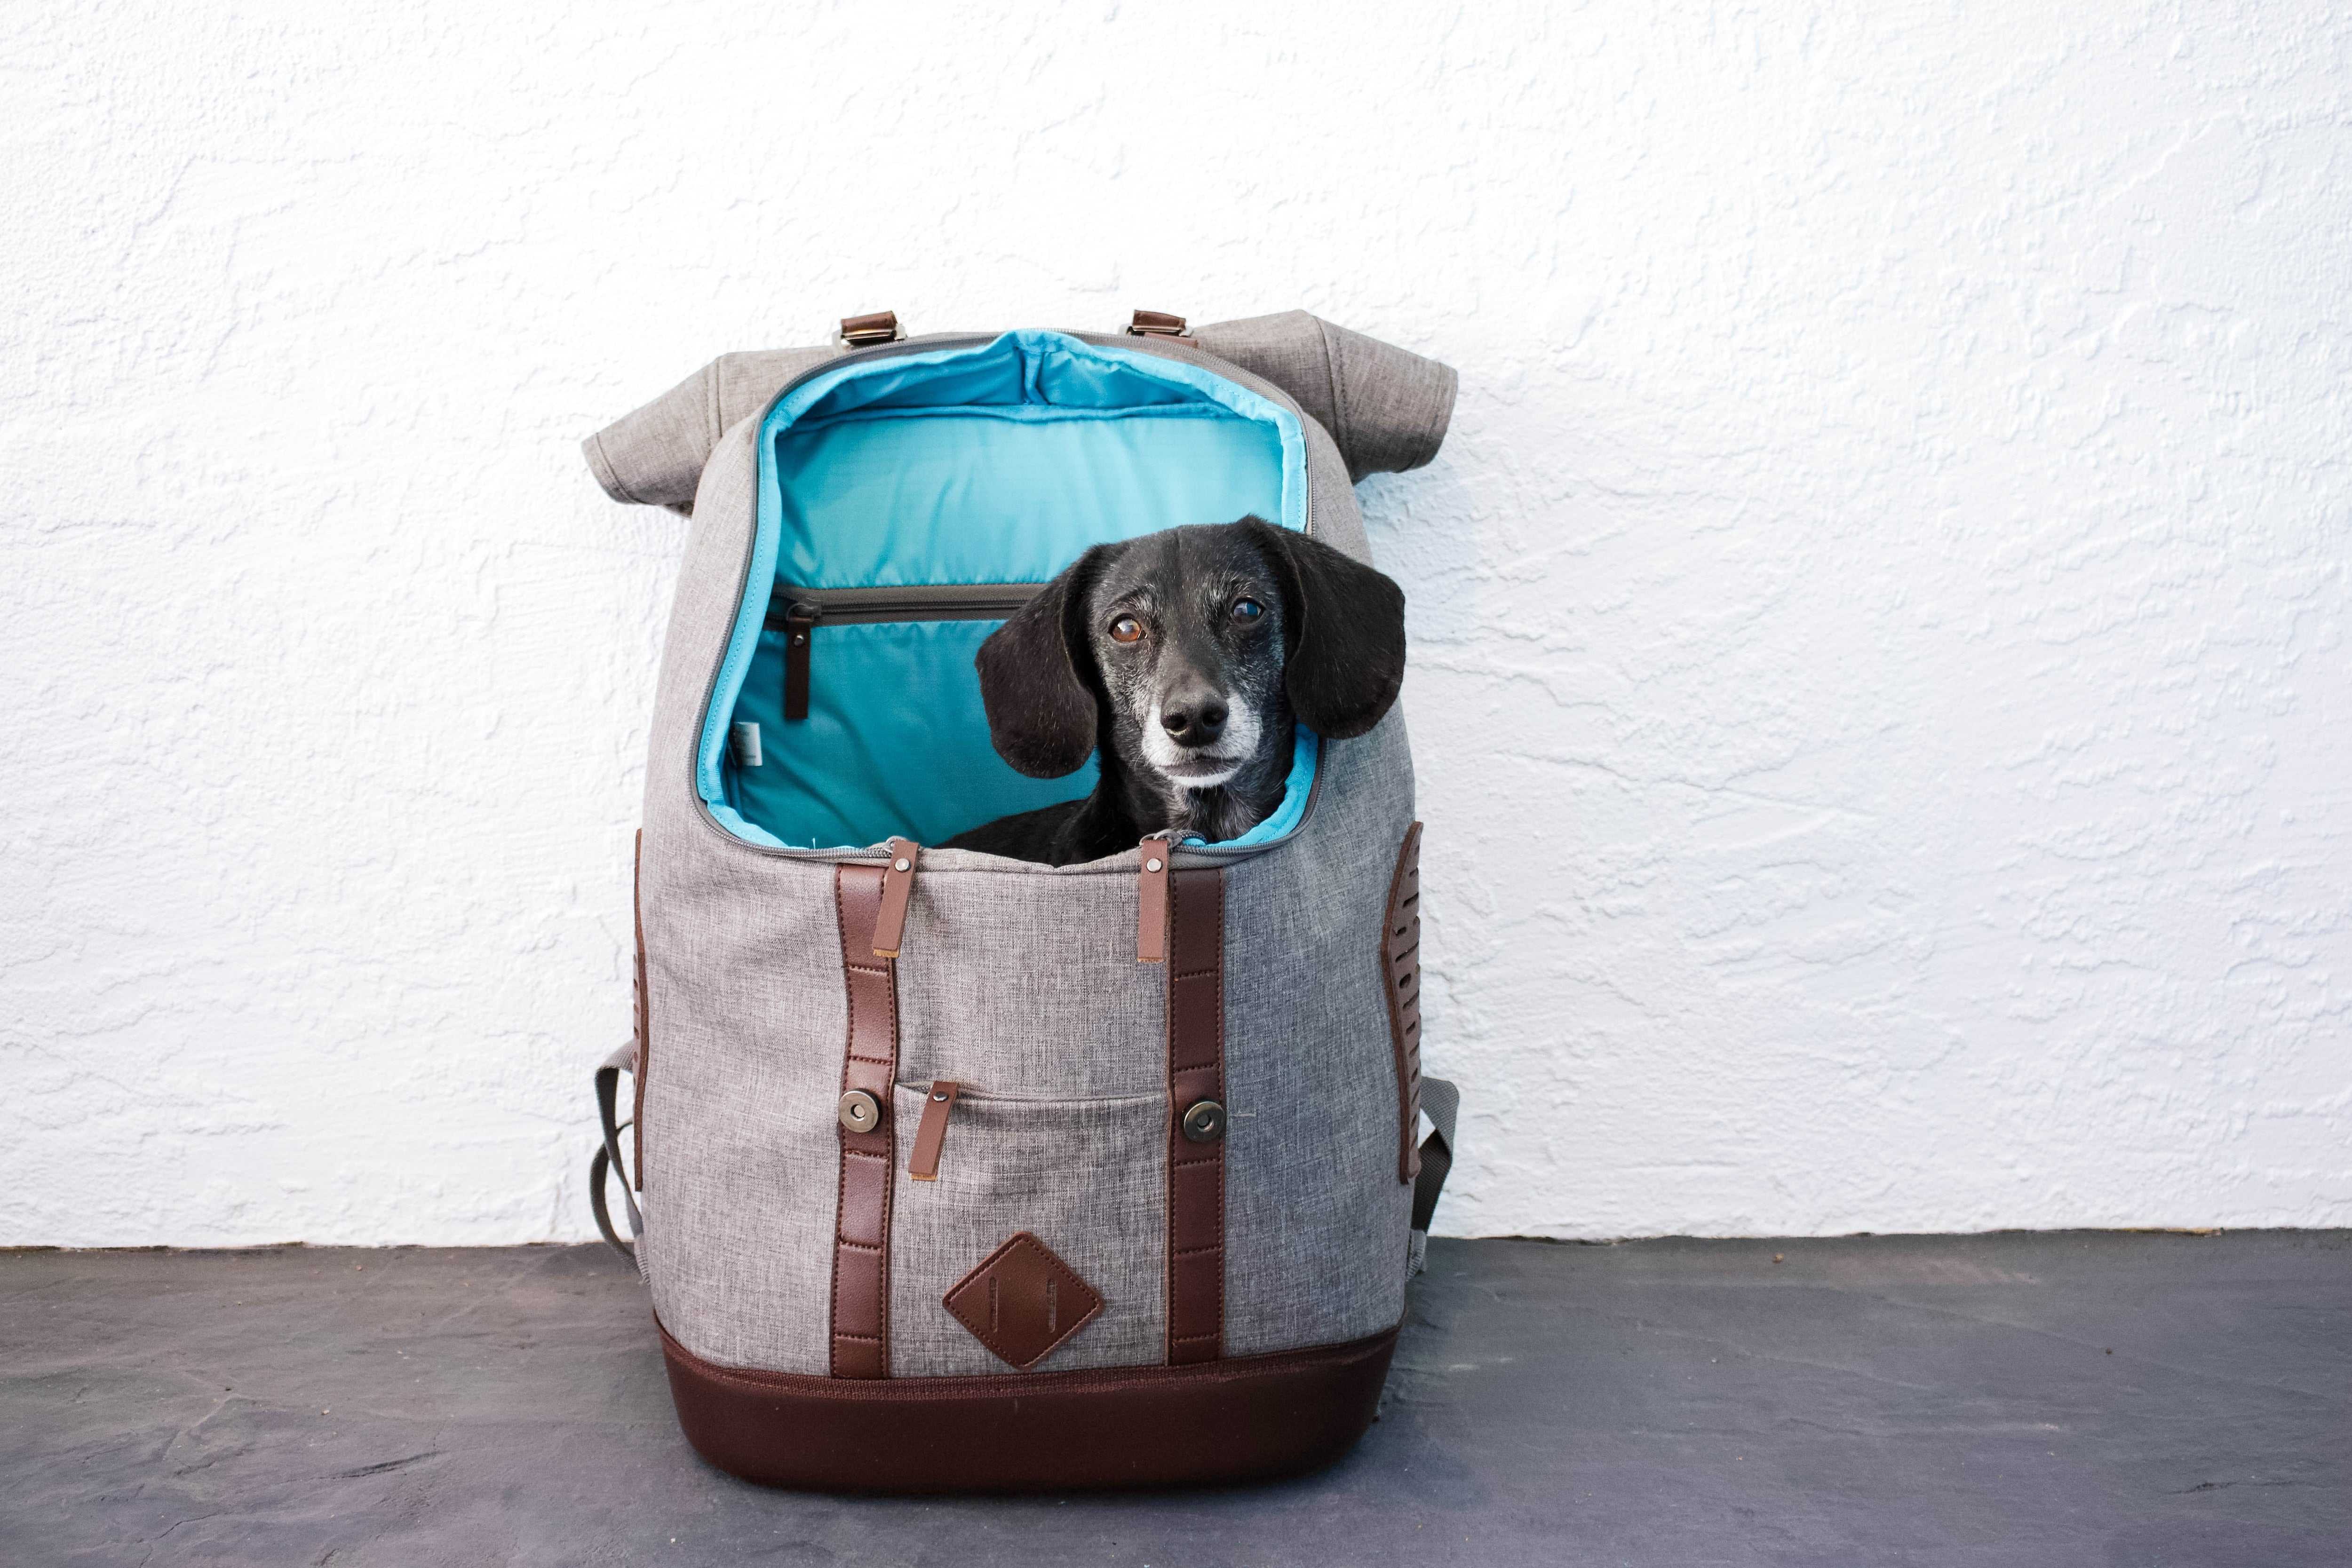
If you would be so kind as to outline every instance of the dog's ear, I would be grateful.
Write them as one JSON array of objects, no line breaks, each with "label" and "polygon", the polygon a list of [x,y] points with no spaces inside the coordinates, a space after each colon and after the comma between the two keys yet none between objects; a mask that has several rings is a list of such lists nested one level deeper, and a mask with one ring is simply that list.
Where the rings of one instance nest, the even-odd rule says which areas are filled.
[{"label": "dog's ear", "polygon": [[1260,549],[1279,576],[1289,601],[1285,620],[1286,689],[1296,716],[1318,734],[1339,739],[1360,736],[1372,728],[1391,706],[1402,686],[1406,655],[1402,591],[1387,576],[1307,536],[1249,517],[1236,524]]},{"label": "dog's ear", "polygon": [[1097,746],[1097,701],[1091,682],[1092,654],[1084,622],[1087,596],[1111,547],[1095,546],[1047,584],[983,642],[974,659],[993,747],[1015,770],[1032,778],[1061,778],[1083,766]]}]

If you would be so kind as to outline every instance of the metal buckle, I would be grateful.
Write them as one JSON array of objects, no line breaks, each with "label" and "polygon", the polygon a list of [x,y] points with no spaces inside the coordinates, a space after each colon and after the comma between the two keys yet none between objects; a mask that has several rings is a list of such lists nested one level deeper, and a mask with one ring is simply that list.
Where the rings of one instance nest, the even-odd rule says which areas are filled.
[{"label": "metal buckle", "polygon": [[845,347],[854,349],[899,340],[907,337],[893,310],[884,311],[842,319],[835,340]]}]

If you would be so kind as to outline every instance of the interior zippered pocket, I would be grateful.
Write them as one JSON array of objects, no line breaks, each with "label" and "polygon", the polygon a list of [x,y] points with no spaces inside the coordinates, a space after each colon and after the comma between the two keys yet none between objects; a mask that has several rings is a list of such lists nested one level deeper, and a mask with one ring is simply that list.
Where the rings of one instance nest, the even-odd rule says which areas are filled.
[{"label": "interior zippered pocket", "polygon": [[1060,779],[1038,779],[1018,774],[998,756],[985,724],[965,718],[985,713],[974,659],[984,640],[1044,586],[1019,581],[813,589],[786,580],[764,600],[764,622],[736,714],[724,783],[730,805],[751,821],[802,823],[804,847],[860,842],[874,828],[919,842],[940,842],[992,818],[1079,798],[1094,787],[1094,765]]},{"label": "interior zippered pocket", "polygon": [[810,674],[819,626],[919,622],[1001,620],[1012,615],[1045,585],[1039,583],[991,583],[965,585],[950,584],[858,589],[818,590],[779,584],[771,599],[764,623],[782,633],[784,642],[782,716],[786,721],[804,721],[808,715]]}]

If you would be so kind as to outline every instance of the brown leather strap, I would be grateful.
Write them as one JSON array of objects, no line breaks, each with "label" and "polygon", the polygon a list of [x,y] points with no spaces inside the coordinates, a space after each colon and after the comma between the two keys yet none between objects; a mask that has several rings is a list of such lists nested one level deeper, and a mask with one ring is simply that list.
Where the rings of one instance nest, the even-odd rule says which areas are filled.
[{"label": "brown leather strap", "polygon": [[1204,1101],[1223,1104],[1223,873],[1219,867],[1178,870],[1171,875],[1167,1002],[1169,1086],[1167,1361],[1171,1365],[1213,1361],[1222,1355],[1224,1270],[1223,1116],[1218,1113],[1214,1137],[1200,1142],[1185,1134],[1186,1113]]},{"label": "brown leather strap", "polygon": [[642,875],[643,828],[636,831],[633,883],[633,909],[635,946],[635,984],[636,1052],[632,1076],[635,1103],[632,1115],[634,1145],[631,1177],[637,1190],[644,1190],[644,1103],[649,1052],[649,998],[643,916]]},{"label": "brown leather strap", "polygon": [[919,865],[920,847],[910,841],[894,836],[887,841],[891,858],[886,867],[879,910],[873,934],[872,953],[877,958],[896,958],[899,956],[913,881]]},{"label": "brown leather strap", "polygon": [[915,1137],[908,1171],[911,1180],[936,1181],[950,1114],[961,1094],[961,1085],[953,1081],[935,1081],[928,1093]]},{"label": "brown leather strap", "polygon": [[1401,845],[1388,899],[1381,946],[1399,1102],[1399,1180],[1411,1183],[1419,1173],[1421,1162],[1416,1138],[1419,1115],[1421,1015],[1419,949],[1421,930],[1419,912],[1418,852],[1423,826],[1418,821],[1412,824]]},{"label": "brown leather strap", "polygon": [[853,1131],[845,1117],[838,1130],[841,1152],[831,1316],[831,1373],[837,1378],[881,1378],[888,1376],[888,1238],[895,1151],[891,1111],[896,1073],[897,1022],[894,960],[873,957],[874,934],[881,905],[884,873],[880,866],[844,864],[835,867],[836,910],[847,995],[848,1022],[842,1084],[845,1096],[857,1091],[871,1095],[882,1113],[871,1130]]},{"label": "brown leather strap", "polygon": [[804,721],[809,716],[813,634],[818,620],[814,607],[804,602],[796,602],[787,608],[782,622],[785,643],[782,716],[785,721]]},{"label": "brown leather strap", "polygon": [[1169,915],[1168,893],[1169,859],[1172,845],[1168,839],[1154,837],[1141,840],[1139,852],[1138,918],[1138,962],[1157,963],[1165,961]]},{"label": "brown leather strap", "polygon": [[904,335],[894,311],[886,310],[844,319],[840,321],[840,336],[844,343],[854,348],[897,340]]}]

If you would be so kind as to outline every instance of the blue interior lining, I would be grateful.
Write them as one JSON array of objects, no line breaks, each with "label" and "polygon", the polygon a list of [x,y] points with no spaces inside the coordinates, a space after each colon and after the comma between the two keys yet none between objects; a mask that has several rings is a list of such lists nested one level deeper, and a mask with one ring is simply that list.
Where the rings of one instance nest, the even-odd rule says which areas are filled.
[{"label": "blue interior lining", "polygon": [[[1094,764],[1058,780],[1026,779],[1002,762],[991,746],[971,657],[999,622],[926,621],[818,625],[811,636],[809,716],[782,720],[782,634],[763,626],[774,583],[815,590],[1045,581],[1091,544],[1253,513],[1295,528],[1305,526],[1304,443],[1297,420],[1280,406],[1195,366],[1043,332],[1013,332],[982,346],[850,362],[810,379],[778,402],[761,430],[759,512],[746,594],[707,711],[697,769],[698,788],[724,828],[753,842],[804,848],[865,847],[897,833],[931,844],[998,816],[1081,796],[1094,786]],[[1296,827],[1313,780],[1317,744],[1301,729],[1285,804],[1237,845],[1266,841]],[[740,721],[761,726],[762,766],[737,768],[725,746],[729,725]]]}]

